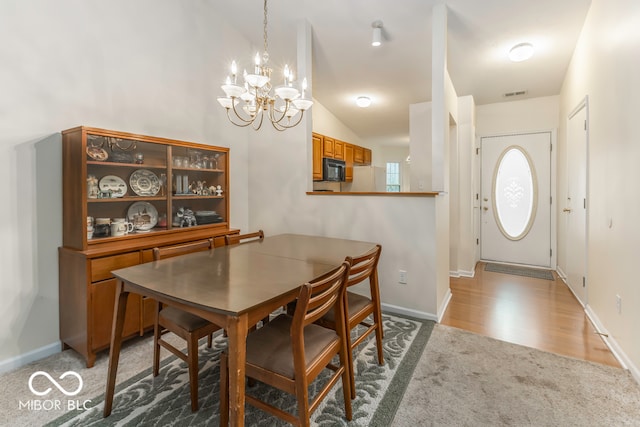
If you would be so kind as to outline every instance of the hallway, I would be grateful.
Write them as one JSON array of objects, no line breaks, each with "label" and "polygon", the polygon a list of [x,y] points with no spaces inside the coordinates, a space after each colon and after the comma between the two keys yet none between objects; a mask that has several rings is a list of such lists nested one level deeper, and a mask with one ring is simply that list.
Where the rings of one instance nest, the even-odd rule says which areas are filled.
[{"label": "hallway", "polygon": [[583,309],[569,289],[554,271],[554,281],[484,271],[485,263],[477,263],[474,278],[450,278],[452,297],[441,323],[501,340],[567,356],[617,367],[620,365],[593,327]]}]

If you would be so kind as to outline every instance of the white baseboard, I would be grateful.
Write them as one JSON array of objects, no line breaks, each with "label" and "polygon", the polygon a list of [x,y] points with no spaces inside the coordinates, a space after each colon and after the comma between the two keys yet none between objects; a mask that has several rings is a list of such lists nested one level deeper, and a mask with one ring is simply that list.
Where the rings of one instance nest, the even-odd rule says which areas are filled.
[{"label": "white baseboard", "polygon": [[450,303],[452,296],[452,294],[450,288],[447,288],[447,292],[443,303],[441,306],[438,311],[438,315],[437,322],[440,323],[444,314],[445,313],[449,303]]},{"label": "white baseboard", "polygon": [[462,277],[473,278],[475,274],[475,271],[456,270],[458,271],[450,271],[449,273],[449,277],[456,278]]},{"label": "white baseboard", "polygon": [[622,366],[624,369],[628,369],[638,384],[640,384],[640,370],[626,354],[614,338],[609,333],[590,306],[588,304],[585,308],[585,312],[594,326],[596,330],[602,337],[605,343]]},{"label": "white baseboard", "polygon": [[556,272],[561,280],[566,283],[567,283],[567,279],[566,281],[567,276],[564,272],[560,266],[556,266]]},{"label": "white baseboard", "polygon": [[30,363],[41,359],[57,353],[61,352],[61,342],[58,341],[12,358],[0,362],[0,373],[7,372],[21,367]]},{"label": "white baseboard", "polygon": [[384,311],[421,319],[432,320],[438,322],[438,317],[434,314],[406,308],[389,304],[382,303],[381,307]]}]

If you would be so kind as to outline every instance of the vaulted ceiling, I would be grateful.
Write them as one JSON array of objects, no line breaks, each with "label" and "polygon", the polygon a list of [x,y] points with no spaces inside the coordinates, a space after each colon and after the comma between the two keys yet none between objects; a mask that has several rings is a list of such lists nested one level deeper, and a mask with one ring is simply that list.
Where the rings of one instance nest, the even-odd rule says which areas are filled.
[{"label": "vaulted ceiling", "polygon": [[[268,4],[268,32],[270,60],[276,76],[285,62],[295,64],[297,23],[304,18],[310,23],[313,33],[313,96],[363,140],[375,144],[408,144],[409,118],[409,104],[431,100],[431,26],[433,5],[443,1],[427,0],[270,0]],[[459,96],[472,95],[477,105],[558,94],[590,4],[590,0],[445,0],[448,10],[448,71]],[[214,1],[224,12],[225,18],[259,49],[263,44],[263,0]],[[535,55],[529,61],[514,63],[507,59],[507,54],[512,45],[528,41],[536,47]],[[383,44],[379,47],[371,47],[373,21],[383,21]],[[364,109],[355,106],[355,97],[366,94],[373,100],[371,107]],[[239,57],[251,58],[256,52],[238,52]],[[526,91],[524,95],[505,97],[504,93]]]}]

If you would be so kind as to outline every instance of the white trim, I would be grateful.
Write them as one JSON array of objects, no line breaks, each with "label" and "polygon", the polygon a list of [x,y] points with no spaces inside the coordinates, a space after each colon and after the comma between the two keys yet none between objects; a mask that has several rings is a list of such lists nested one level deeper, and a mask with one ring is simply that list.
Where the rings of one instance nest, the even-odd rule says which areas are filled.
[{"label": "white trim", "polygon": [[441,305],[438,310],[438,315],[437,322],[440,323],[452,298],[452,294],[450,288],[447,288],[447,292],[444,299],[443,303]]},{"label": "white trim", "polygon": [[406,308],[389,304],[382,303],[381,308],[386,312],[399,314],[420,319],[432,320],[437,322],[438,320],[437,316],[433,314],[411,309]]},{"label": "white trim", "polygon": [[0,362],[0,373],[4,373],[21,367],[35,361],[39,360],[57,353],[61,352],[61,342],[57,341],[48,345]]},{"label": "white trim", "polygon": [[457,278],[462,277],[473,278],[475,275],[475,271],[457,270],[455,271],[450,271],[449,273],[449,277],[452,278]]},{"label": "white trim", "polygon": [[588,304],[585,309],[586,314],[597,331],[602,337],[605,343],[615,357],[620,363],[624,369],[628,369],[638,384],[640,384],[640,370],[626,354],[617,342],[608,332],[595,313]]},{"label": "white trim", "polygon": [[561,280],[566,284],[568,283],[566,281],[567,277],[565,272],[564,274],[564,272],[558,264],[556,267],[556,272]]}]

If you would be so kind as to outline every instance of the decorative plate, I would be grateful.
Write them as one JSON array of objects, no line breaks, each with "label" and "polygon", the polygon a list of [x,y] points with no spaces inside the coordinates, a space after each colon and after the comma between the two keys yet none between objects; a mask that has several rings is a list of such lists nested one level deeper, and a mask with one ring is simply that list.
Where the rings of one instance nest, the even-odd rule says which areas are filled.
[{"label": "decorative plate", "polygon": [[117,198],[122,197],[126,194],[127,190],[127,186],[124,180],[117,176],[113,175],[108,175],[101,178],[99,182],[99,190],[102,192],[106,192],[111,191],[111,198]]},{"label": "decorative plate", "polygon": [[107,160],[109,156],[108,155],[107,151],[100,147],[96,147],[88,146],[86,150],[87,155],[92,159],[98,161],[103,161]]},{"label": "decorative plate", "polygon": [[133,222],[134,230],[139,231],[149,231],[158,223],[158,211],[153,205],[147,202],[135,202],[128,208],[127,217],[132,224]]},{"label": "decorative plate", "polygon": [[144,169],[140,169],[135,171],[134,171],[130,177],[129,182],[131,189],[139,196],[155,196],[160,189],[161,185],[160,181],[157,175],[151,171]]}]

